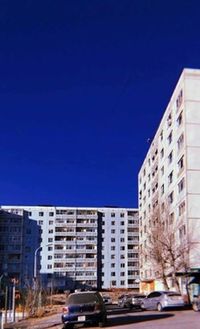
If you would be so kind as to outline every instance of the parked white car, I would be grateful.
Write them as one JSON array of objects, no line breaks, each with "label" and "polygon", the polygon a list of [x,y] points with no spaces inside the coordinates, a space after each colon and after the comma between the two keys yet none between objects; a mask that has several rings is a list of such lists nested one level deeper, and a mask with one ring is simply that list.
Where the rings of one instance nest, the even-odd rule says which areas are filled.
[{"label": "parked white car", "polygon": [[150,293],[142,300],[141,308],[144,310],[147,309],[152,310],[156,310],[161,311],[167,308],[184,307],[185,303],[183,298],[181,294],[173,291],[154,291]]}]

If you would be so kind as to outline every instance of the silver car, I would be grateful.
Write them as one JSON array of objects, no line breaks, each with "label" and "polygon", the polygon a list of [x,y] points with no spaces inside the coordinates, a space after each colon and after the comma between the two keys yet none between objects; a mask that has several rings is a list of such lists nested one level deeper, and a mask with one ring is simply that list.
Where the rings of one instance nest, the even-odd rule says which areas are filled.
[{"label": "silver car", "polygon": [[181,294],[173,291],[154,291],[150,293],[142,300],[141,308],[144,310],[147,309],[152,310],[156,310],[161,311],[167,308],[178,307],[184,307],[185,305],[184,300]]}]

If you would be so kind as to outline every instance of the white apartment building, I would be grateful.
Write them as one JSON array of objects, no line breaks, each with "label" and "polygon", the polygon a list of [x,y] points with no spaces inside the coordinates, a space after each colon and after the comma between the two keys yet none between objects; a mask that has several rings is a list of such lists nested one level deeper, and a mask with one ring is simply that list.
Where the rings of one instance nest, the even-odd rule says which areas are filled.
[{"label": "white apartment building", "polygon": [[139,222],[141,255],[140,260],[140,270],[141,280],[148,282],[155,279],[156,274],[150,263],[143,258],[142,251],[148,246],[147,241],[150,239],[148,231],[151,214],[159,208],[162,213],[162,209],[167,208],[169,212],[169,221],[176,223],[175,239],[180,243],[184,239],[189,239],[192,246],[188,252],[188,270],[200,269],[200,70],[188,69],[184,69],[165,111],[163,117],[140,170],[138,178],[139,194]]},{"label": "white apartment building", "polygon": [[139,242],[138,221],[138,209],[117,208],[105,207],[97,209],[102,213],[102,286],[104,288],[128,288],[134,290],[139,290],[139,261],[138,246]]},{"label": "white apartment building", "polygon": [[138,289],[139,285],[138,281],[139,275],[138,252],[138,209],[133,209],[109,207],[99,208],[36,206],[2,206],[1,208],[8,212],[18,214],[23,210],[27,212],[28,216],[31,221],[36,221],[40,229],[38,239],[38,244],[34,251],[36,262],[36,269],[32,268],[37,274],[38,278],[52,288],[74,289],[79,287],[116,288],[127,288]]}]

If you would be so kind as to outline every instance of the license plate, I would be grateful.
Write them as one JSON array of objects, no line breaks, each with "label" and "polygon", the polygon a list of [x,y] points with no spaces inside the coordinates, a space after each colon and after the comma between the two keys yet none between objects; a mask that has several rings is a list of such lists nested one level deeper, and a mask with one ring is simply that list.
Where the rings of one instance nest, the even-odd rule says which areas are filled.
[{"label": "license plate", "polygon": [[78,321],[85,321],[86,317],[84,316],[79,316],[78,319]]}]

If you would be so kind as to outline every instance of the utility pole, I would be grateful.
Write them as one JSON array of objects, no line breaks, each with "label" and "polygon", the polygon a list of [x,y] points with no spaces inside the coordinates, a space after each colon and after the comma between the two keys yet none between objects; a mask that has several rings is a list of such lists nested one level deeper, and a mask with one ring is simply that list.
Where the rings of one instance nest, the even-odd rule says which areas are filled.
[{"label": "utility pole", "polygon": [[13,282],[12,297],[12,304],[13,318],[13,322],[15,322],[15,289],[17,280],[15,278],[11,281]]},{"label": "utility pole", "polygon": [[5,290],[5,325],[7,322],[7,316],[8,302],[8,285],[6,285]]}]

